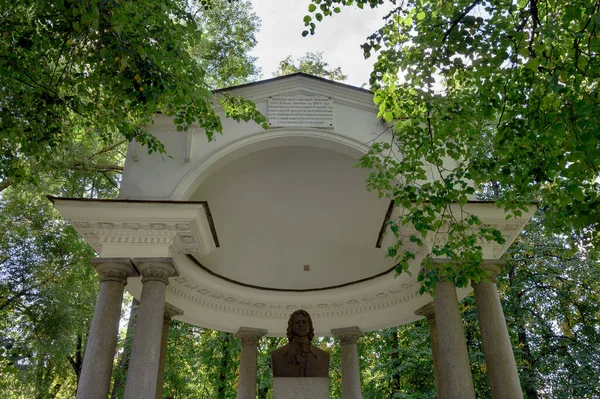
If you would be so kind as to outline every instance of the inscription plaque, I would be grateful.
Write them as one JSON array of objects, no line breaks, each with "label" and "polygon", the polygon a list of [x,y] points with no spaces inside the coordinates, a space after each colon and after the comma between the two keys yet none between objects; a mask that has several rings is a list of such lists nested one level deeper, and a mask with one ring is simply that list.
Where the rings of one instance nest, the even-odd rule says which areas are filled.
[{"label": "inscription plaque", "polygon": [[333,99],[322,96],[313,96],[297,95],[295,96],[277,96],[269,98],[268,103],[268,115],[269,125],[273,127],[310,127],[333,128],[334,124]]}]

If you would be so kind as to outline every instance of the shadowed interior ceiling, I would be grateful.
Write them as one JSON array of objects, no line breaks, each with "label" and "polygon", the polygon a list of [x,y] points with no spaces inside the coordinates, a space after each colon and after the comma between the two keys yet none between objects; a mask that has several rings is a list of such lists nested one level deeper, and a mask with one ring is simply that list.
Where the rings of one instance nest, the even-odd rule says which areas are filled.
[{"label": "shadowed interior ceiling", "polygon": [[368,193],[365,188],[366,171],[355,167],[356,159],[334,151],[311,147],[294,146],[265,149],[235,160],[210,176],[199,188],[190,200],[203,199],[209,203],[221,246],[208,255],[195,255],[196,260],[209,271],[235,282],[258,287],[283,290],[306,290],[327,288],[367,279],[389,270],[393,267],[393,261],[385,256],[385,249],[376,248],[377,238],[390,201],[377,198],[377,193]]}]

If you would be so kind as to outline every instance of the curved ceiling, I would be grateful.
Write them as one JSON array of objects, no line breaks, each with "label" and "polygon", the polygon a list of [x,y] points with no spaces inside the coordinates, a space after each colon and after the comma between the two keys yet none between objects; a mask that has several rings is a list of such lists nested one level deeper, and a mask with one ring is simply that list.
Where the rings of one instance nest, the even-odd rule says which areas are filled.
[{"label": "curved ceiling", "polygon": [[191,199],[208,200],[221,247],[207,255],[195,255],[196,260],[210,272],[240,284],[269,289],[302,291],[328,288],[368,279],[390,270],[394,262],[385,256],[385,250],[376,247],[379,232],[389,204],[388,200],[378,198],[377,193],[368,193],[365,187],[366,171],[355,167],[357,160],[338,152],[314,147],[293,146],[267,149],[252,153],[234,161],[217,171],[203,182]]}]

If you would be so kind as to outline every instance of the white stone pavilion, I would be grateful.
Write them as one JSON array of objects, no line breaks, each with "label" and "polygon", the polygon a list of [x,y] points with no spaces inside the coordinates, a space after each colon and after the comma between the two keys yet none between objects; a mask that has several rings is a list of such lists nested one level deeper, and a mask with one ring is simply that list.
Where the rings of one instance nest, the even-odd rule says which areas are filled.
[{"label": "white stone pavilion", "polygon": [[[363,332],[409,323],[425,316],[429,322],[439,398],[475,398],[458,304],[472,289],[456,289],[449,283],[438,283],[436,299],[418,293],[417,276],[421,261],[433,245],[412,248],[418,255],[411,266],[412,276],[404,274],[394,279],[393,260],[384,256],[394,236],[385,234],[386,221],[394,215],[389,201],[365,190],[365,180],[369,171],[354,167],[375,139],[388,140],[370,91],[302,74],[296,74],[222,90],[254,101],[263,114],[268,115],[271,127],[267,131],[253,123],[239,123],[225,118],[222,110],[223,134],[210,144],[201,128],[178,133],[171,117],[158,115],[149,130],[164,143],[168,155],[151,154],[134,142],[129,146],[119,199],[113,200],[50,198],[56,206],[100,256],[92,262],[103,278],[86,352],[77,398],[107,398],[124,287],[140,301],[125,394],[128,399],[161,397],[168,324],[172,318],[206,328],[237,333],[242,343],[238,398],[256,398],[256,354],[260,336],[285,336],[288,317],[294,310],[305,309],[312,315],[316,336],[337,336],[342,344],[343,398],[361,398],[356,341]],[[494,281],[474,285],[493,398],[522,398],[513,354]],[[483,222],[500,230],[506,239],[506,245],[484,244],[486,267],[498,273],[503,262],[498,261],[533,213],[509,220],[493,203],[473,201],[467,205]]]}]

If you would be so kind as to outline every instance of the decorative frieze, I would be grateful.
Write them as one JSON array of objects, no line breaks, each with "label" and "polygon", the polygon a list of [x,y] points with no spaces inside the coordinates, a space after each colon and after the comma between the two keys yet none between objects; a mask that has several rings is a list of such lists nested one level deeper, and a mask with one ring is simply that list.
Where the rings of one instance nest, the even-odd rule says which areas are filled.
[{"label": "decorative frieze", "polygon": [[396,306],[403,302],[410,300],[418,296],[418,283],[415,277],[385,292],[377,291],[370,295],[363,295],[355,298],[351,297],[343,301],[338,300],[329,302],[320,301],[313,303],[284,303],[278,302],[270,303],[265,301],[257,302],[251,301],[237,297],[233,292],[220,292],[210,286],[210,288],[185,276],[178,276],[170,280],[169,291],[199,305],[232,313],[265,318],[288,319],[290,312],[299,309],[311,309],[311,315],[315,319],[350,315],[364,313],[379,309]]},{"label": "decorative frieze", "polygon": [[73,223],[76,228],[85,238],[96,251],[100,252],[105,245],[153,245],[166,246],[171,247],[174,253],[191,254],[206,254],[212,250],[212,248],[200,245],[200,241],[195,237],[190,223],[136,223],[126,222],[122,223],[77,221]]},{"label": "decorative frieze", "polygon": [[[52,198],[55,206],[94,249],[98,253],[106,256],[126,254],[133,257],[144,256],[150,252],[154,256],[165,256],[172,254],[195,254],[206,255],[218,246],[218,238],[207,203],[201,201],[195,202],[119,200],[85,200]],[[106,247],[110,248],[103,252]]]}]

